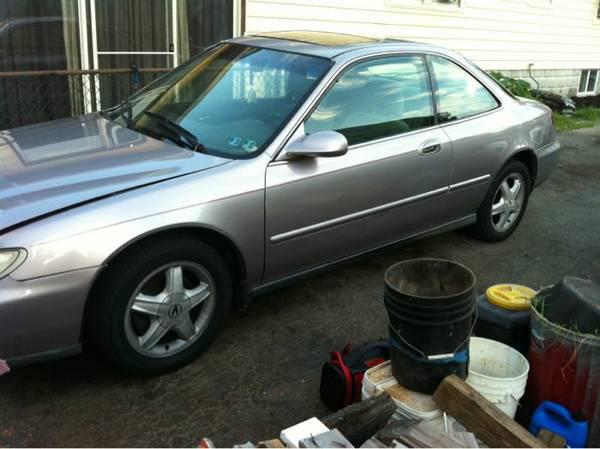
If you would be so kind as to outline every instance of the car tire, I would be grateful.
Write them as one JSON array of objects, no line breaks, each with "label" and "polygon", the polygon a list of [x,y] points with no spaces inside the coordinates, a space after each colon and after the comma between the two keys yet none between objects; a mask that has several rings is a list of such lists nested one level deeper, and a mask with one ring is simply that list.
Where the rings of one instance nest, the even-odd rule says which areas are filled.
[{"label": "car tire", "polygon": [[192,361],[212,344],[230,312],[232,297],[232,282],[231,273],[224,259],[210,245],[190,237],[179,237],[174,239],[168,238],[138,245],[108,265],[101,276],[98,287],[94,289],[86,316],[86,330],[92,341],[108,359],[125,371],[137,375],[156,375],[175,369]]},{"label": "car tire", "polygon": [[510,160],[502,169],[495,179],[477,213],[477,223],[471,227],[471,233],[479,239],[490,242],[497,242],[507,239],[517,228],[525,212],[531,190],[531,176],[529,170],[522,162],[515,160]]}]

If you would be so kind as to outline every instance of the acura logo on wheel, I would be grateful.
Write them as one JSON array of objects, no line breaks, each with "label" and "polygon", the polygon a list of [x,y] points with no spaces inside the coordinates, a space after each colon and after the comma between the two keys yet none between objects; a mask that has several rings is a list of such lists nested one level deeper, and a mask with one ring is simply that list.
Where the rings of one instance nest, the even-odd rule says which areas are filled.
[{"label": "acura logo on wheel", "polygon": [[168,317],[171,319],[175,319],[180,316],[183,310],[183,308],[181,304],[174,304],[168,311]]}]

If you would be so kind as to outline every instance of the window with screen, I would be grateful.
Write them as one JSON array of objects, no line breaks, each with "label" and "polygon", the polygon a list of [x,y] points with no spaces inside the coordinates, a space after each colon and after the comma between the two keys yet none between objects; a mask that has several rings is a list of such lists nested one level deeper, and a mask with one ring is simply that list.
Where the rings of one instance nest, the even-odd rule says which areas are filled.
[{"label": "window with screen", "polygon": [[582,70],[578,90],[578,94],[594,94],[596,90],[599,70]]},{"label": "window with screen", "polygon": [[442,123],[474,116],[497,108],[499,104],[493,95],[473,76],[458,65],[443,57],[431,56],[430,59],[435,79],[438,114],[438,121]]},{"label": "window with screen", "polygon": [[325,96],[305,124],[306,133],[328,130],[334,130],[343,134],[351,145],[400,134],[434,125],[433,104],[426,64],[421,56],[396,56],[360,63],[346,71],[334,86]]}]

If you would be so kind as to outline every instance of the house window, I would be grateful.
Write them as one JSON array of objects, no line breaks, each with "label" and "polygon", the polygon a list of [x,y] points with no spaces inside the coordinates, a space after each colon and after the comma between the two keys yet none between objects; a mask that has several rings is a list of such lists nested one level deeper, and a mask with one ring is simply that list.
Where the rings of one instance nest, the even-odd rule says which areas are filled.
[{"label": "house window", "polygon": [[578,91],[578,94],[594,94],[596,91],[598,80],[599,74],[599,70],[595,69],[596,70],[587,69],[589,70],[582,70],[580,80]]}]

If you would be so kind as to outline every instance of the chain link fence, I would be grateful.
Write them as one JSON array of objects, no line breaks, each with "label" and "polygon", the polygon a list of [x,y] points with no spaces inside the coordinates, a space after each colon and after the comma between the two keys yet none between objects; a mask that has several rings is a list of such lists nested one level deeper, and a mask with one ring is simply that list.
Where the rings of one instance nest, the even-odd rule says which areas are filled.
[{"label": "chain link fence", "polygon": [[147,68],[138,70],[126,69],[114,69],[90,71],[52,71],[30,72],[0,72],[0,130],[61,118],[73,116],[105,109],[119,103],[146,85],[170,70],[169,68]]}]

